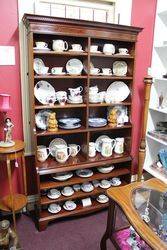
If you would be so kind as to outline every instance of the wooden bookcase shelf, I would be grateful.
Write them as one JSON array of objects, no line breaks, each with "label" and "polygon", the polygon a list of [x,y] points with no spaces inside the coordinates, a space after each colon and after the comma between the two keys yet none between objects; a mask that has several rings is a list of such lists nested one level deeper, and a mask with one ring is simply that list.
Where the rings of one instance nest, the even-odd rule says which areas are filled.
[{"label": "wooden bookcase shelf", "polygon": [[[38,192],[40,197],[37,207],[37,216],[39,231],[44,230],[47,226],[49,221],[60,218],[77,215],[81,215],[100,210],[106,207],[109,204],[101,204],[93,200],[93,197],[106,191],[100,188],[94,189],[91,193],[77,192],[71,197],[61,197],[55,201],[49,199],[40,193],[51,188],[57,188],[80,183],[96,180],[100,180],[119,176],[121,177],[122,185],[130,181],[131,174],[133,170],[132,159],[130,155],[132,142],[132,131],[131,114],[133,107],[132,103],[133,95],[133,87],[135,55],[135,51],[137,36],[141,29],[136,27],[131,27],[119,25],[98,23],[51,17],[46,17],[24,14],[23,21],[27,29],[28,47],[29,70],[28,74],[29,78],[30,109],[30,123],[32,134],[32,142],[34,142],[34,149],[35,153],[38,145],[44,145],[48,147],[50,142],[55,138],[63,138],[68,144],[75,143],[81,145],[81,150],[76,157],[71,157],[63,164],[58,163],[53,157],[49,156],[45,162],[40,162],[35,159],[35,166],[37,177]],[[34,98],[34,86],[41,80],[48,81],[55,89],[55,91],[68,91],[68,88],[74,88],[82,86],[83,90],[84,103],[80,104],[66,104],[62,106],[56,103],[52,106],[48,105],[42,105]],[[54,110],[58,119],[64,117],[77,117],[81,119],[82,126],[77,129],[65,130],[60,128],[55,132],[50,132],[37,129],[35,122],[35,115],[40,111],[48,109]],[[129,96],[125,101],[117,103],[89,103],[89,87],[97,85],[100,91],[105,91],[113,81],[122,81],[127,84],[131,92]],[[111,157],[104,157],[98,152],[94,158],[88,157],[88,150],[89,142],[94,141],[100,136],[105,134],[112,138],[125,137],[125,151],[122,155],[113,153]],[[108,125],[104,127],[96,128],[89,127],[88,122],[88,117],[107,117],[108,106],[123,105],[127,107],[130,122],[122,126],[112,127]],[[33,62],[34,58],[40,58],[49,68],[49,73],[52,67],[63,67],[63,72],[67,71],[65,67],[69,59],[76,58],[82,61],[87,70],[83,70],[81,75],[52,75],[35,75],[33,67]],[[99,68],[112,68],[113,63],[118,60],[127,62],[128,68],[127,76],[119,76],[111,75],[107,76],[103,75],[89,75],[91,64]],[[94,172],[93,176],[86,178],[80,178],[75,175],[70,179],[63,182],[53,181],[50,175],[56,173],[68,171],[73,171],[86,168],[91,168]],[[47,206],[55,202],[60,203],[70,199],[76,200],[78,205],[76,209],[70,212],[63,209],[57,214],[52,214],[47,211]],[[71,50],[71,44],[76,43],[80,44],[85,52],[72,52],[74,51],[57,52],[52,50],[52,41],[57,39],[66,40]],[[116,49],[116,54],[112,55],[106,55],[102,53],[94,53],[90,52],[90,45],[98,45],[101,52],[105,43],[113,43]],[[114,163],[114,170],[108,174],[101,174],[95,169],[100,166],[106,166]],[[37,41],[42,41],[46,42],[51,50],[47,51],[33,50]],[[82,207],[81,202],[81,198],[92,196],[92,206],[88,207]],[[118,48],[127,48],[130,55],[118,55]]]}]

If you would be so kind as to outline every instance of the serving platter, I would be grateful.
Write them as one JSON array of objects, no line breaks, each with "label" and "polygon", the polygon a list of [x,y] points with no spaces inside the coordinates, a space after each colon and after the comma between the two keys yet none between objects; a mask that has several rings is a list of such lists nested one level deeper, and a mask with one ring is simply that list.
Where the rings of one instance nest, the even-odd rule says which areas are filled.
[{"label": "serving platter", "polygon": [[34,88],[34,94],[37,100],[41,103],[45,105],[48,104],[50,104],[50,100],[54,100],[55,99],[56,101],[55,95],[56,97],[56,93],[54,88],[49,82],[42,80],[38,82],[37,83]]},{"label": "serving platter", "polygon": [[118,102],[122,102],[128,97],[130,93],[130,89],[129,88],[124,82],[120,81],[116,81],[112,83],[111,83],[109,87],[107,89],[106,94],[109,96],[111,96],[111,101]]}]

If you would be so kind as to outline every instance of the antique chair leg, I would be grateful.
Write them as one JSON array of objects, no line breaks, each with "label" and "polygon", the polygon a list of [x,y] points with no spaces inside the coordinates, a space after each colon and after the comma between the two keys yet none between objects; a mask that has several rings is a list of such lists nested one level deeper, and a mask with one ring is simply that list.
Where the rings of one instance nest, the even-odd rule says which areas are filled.
[{"label": "antique chair leg", "polygon": [[106,244],[108,239],[111,239],[112,242],[112,233],[114,232],[115,228],[115,220],[116,218],[115,213],[116,215],[115,206],[115,202],[110,199],[108,211],[107,225],[105,233],[102,238],[100,244],[100,246],[101,250],[107,250],[107,246]]}]

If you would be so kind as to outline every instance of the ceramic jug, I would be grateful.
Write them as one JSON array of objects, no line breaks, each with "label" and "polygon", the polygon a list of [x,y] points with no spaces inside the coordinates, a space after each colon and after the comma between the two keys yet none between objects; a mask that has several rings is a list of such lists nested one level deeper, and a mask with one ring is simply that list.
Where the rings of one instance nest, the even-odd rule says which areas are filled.
[{"label": "ceramic jug", "polygon": [[116,138],[116,144],[114,150],[114,152],[118,154],[122,154],[124,151],[124,138],[123,137],[121,138]]},{"label": "ceramic jug", "polygon": [[57,145],[56,148],[55,152],[55,156],[56,160],[60,163],[65,163],[71,154],[71,148],[66,146],[67,145]]},{"label": "ceramic jug", "polygon": [[50,153],[51,152],[47,152],[49,151],[49,147],[48,149],[47,147],[43,145],[39,145],[38,147],[37,145],[37,157],[38,161],[43,162],[47,159]]},{"label": "ceramic jug", "polygon": [[102,145],[101,152],[102,156],[106,157],[110,157],[112,154],[114,146],[115,148],[116,141],[115,139],[105,138],[103,139],[102,140]]},{"label": "ceramic jug", "polygon": [[52,47],[54,51],[59,51],[60,52],[66,50],[64,51],[68,50],[68,43],[66,41],[60,40],[53,40],[53,44]]}]

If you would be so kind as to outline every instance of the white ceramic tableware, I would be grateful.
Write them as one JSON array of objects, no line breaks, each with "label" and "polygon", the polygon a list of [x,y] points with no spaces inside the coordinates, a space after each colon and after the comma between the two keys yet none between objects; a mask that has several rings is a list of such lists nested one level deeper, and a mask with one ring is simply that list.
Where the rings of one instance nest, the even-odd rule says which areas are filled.
[{"label": "white ceramic tableware", "polygon": [[61,118],[63,119],[59,119],[59,122],[64,124],[65,125],[73,125],[78,123],[82,121],[78,118]]},{"label": "white ceramic tableware", "polygon": [[83,102],[83,97],[81,95],[75,96],[73,96],[69,95],[68,97],[68,101],[71,101],[71,103],[79,103]]},{"label": "white ceramic tableware", "polygon": [[97,201],[100,203],[106,203],[110,200],[109,199],[106,195],[102,194],[97,197]]},{"label": "white ceramic tableware", "polygon": [[84,87],[80,86],[76,88],[68,88],[68,89],[70,92],[71,97],[76,97],[81,94],[82,90],[83,92],[83,88]]},{"label": "white ceramic tableware", "polygon": [[106,138],[110,138],[106,135],[102,135],[100,136],[99,136],[95,142],[95,145],[97,152],[101,152],[102,148],[102,139]]},{"label": "white ceramic tableware", "polygon": [[74,59],[76,58],[72,59],[71,59],[67,62],[66,67],[67,72],[71,75],[80,75],[83,69],[83,65],[81,61],[78,59]]},{"label": "white ceramic tableware", "polygon": [[89,88],[89,94],[97,94],[98,92],[98,86],[93,86]]},{"label": "white ceramic tableware", "polygon": [[38,73],[39,75],[43,75],[48,74],[49,67],[43,67],[39,69]]},{"label": "white ceramic tableware", "polygon": [[61,193],[65,196],[68,196],[66,197],[73,195],[74,193],[74,191],[72,187],[68,186],[67,186],[65,187],[64,187]]},{"label": "white ceramic tableware", "polygon": [[87,183],[83,183],[81,186],[82,191],[86,192],[90,192],[94,190],[94,185],[93,187],[92,183],[88,182]]},{"label": "white ceramic tableware", "polygon": [[56,98],[60,105],[65,105],[65,104],[67,100],[67,92],[63,91],[59,91],[57,92],[56,93]]},{"label": "white ceramic tableware", "polygon": [[74,186],[73,184],[73,188],[76,192],[80,191],[81,187],[79,184],[75,184]]},{"label": "white ceramic tableware", "polygon": [[103,138],[102,141],[102,148],[101,153],[103,157],[110,157],[112,155],[113,149],[114,148],[116,143],[115,139],[107,138]]},{"label": "white ceramic tableware", "polygon": [[63,172],[57,173],[52,175],[52,178],[59,181],[65,181],[69,179],[73,176],[73,173],[69,171],[70,172]]},{"label": "white ceramic tableware", "polygon": [[52,156],[55,157],[56,146],[59,145],[63,145],[67,146],[67,143],[65,142],[66,141],[61,138],[56,138],[52,140],[49,145],[49,149]]},{"label": "white ceramic tableware", "polygon": [[55,159],[60,163],[65,163],[71,154],[71,149],[68,147],[64,145],[57,145],[56,148],[55,155]]},{"label": "white ceramic tableware", "polygon": [[126,62],[124,61],[115,61],[113,64],[113,74],[117,76],[126,76],[128,68],[128,66]]},{"label": "white ceramic tableware", "polygon": [[37,145],[37,157],[38,161],[43,162],[47,159],[50,153],[49,148],[47,148],[47,147],[43,145],[39,145],[38,147]]},{"label": "white ceramic tableware", "polygon": [[97,94],[95,95],[91,95],[93,96],[89,95],[89,102],[92,103],[99,103],[100,102],[99,95]]},{"label": "white ceramic tableware", "polygon": [[51,69],[51,73],[56,75],[64,73],[65,72],[61,72],[63,71],[63,67],[54,67]]},{"label": "white ceramic tableware", "polygon": [[93,75],[98,75],[100,71],[100,69],[96,68],[91,68],[90,70],[90,74]]},{"label": "white ceramic tableware", "polygon": [[104,91],[102,91],[98,93],[98,96],[99,102],[103,103],[105,99],[106,92]]},{"label": "white ceramic tableware", "polygon": [[50,100],[51,99],[55,98],[55,90],[53,86],[46,81],[42,81],[44,80],[40,81],[35,85],[34,90],[34,94],[36,98],[40,103],[45,104],[49,104]]},{"label": "white ceramic tableware", "polygon": [[90,169],[78,169],[80,170],[76,170],[76,175],[83,178],[91,177],[93,175],[93,171]]},{"label": "white ceramic tableware", "polygon": [[102,188],[107,189],[111,186],[111,184],[109,180],[101,180],[100,184],[98,185]]},{"label": "white ceramic tableware", "polygon": [[71,156],[74,157],[78,154],[81,148],[80,145],[74,144],[70,144],[68,145],[71,149]]},{"label": "white ceramic tableware", "polygon": [[89,126],[92,127],[102,127],[107,125],[107,120],[104,118],[89,118],[88,122],[89,120]]},{"label": "white ceramic tableware", "polygon": [[114,54],[115,52],[115,46],[112,44],[104,44],[103,49],[103,53],[108,54]]},{"label": "white ceramic tableware", "polygon": [[98,187],[100,183],[98,180],[93,180],[92,182],[94,186],[94,187]]},{"label": "white ceramic tableware", "polygon": [[114,168],[114,166],[112,165],[110,166],[105,166],[99,167],[97,168],[100,173],[102,173],[106,174],[111,172]]},{"label": "white ceramic tableware", "polygon": [[109,68],[102,68],[102,74],[105,75],[111,75],[112,74],[112,70]]},{"label": "white ceramic tableware", "polygon": [[85,198],[81,200],[83,207],[87,207],[92,205],[91,198],[89,197],[87,198]]},{"label": "white ceramic tableware", "polygon": [[47,48],[48,46],[48,44],[47,43],[42,41],[37,41],[39,42],[35,42],[37,48],[40,49]]},{"label": "white ceramic tableware", "polygon": [[91,45],[90,48],[90,52],[92,52],[93,53],[98,51],[98,46],[96,45]]},{"label": "white ceramic tableware", "polygon": [[89,157],[95,157],[96,155],[96,150],[95,143],[93,142],[89,142]]},{"label": "white ceramic tableware", "polygon": [[63,206],[64,209],[68,211],[70,211],[74,210],[77,206],[75,202],[71,201],[66,201]]},{"label": "white ceramic tableware", "polygon": [[60,52],[68,50],[68,43],[66,41],[60,40],[53,40],[53,42],[52,47],[54,51]]},{"label": "white ceramic tableware", "polygon": [[59,128],[64,129],[71,130],[72,129],[76,129],[81,127],[81,124],[71,124],[69,125],[59,125]]},{"label": "white ceramic tableware", "polygon": [[52,113],[52,111],[50,110],[40,110],[39,112],[35,114],[35,122],[37,127],[43,130],[46,130],[48,126],[48,118],[50,113]]},{"label": "white ceramic tableware", "polygon": [[121,183],[121,182],[120,178],[116,177],[113,177],[111,180],[111,185],[115,186],[119,186]]},{"label": "white ceramic tableware", "polygon": [[50,204],[48,208],[48,211],[51,213],[55,214],[61,211],[61,206],[60,205],[55,203],[56,204]]},{"label": "white ceramic tableware", "polygon": [[33,65],[34,71],[38,74],[40,74],[41,70],[45,67],[45,65],[42,59],[38,58],[34,58],[34,61]]},{"label": "white ceramic tableware", "polygon": [[124,55],[128,55],[128,49],[126,48],[119,48],[118,50],[120,54]]},{"label": "white ceramic tableware", "polygon": [[116,81],[112,83],[111,83],[109,87],[107,89],[106,94],[106,98],[108,98],[108,101],[111,102],[121,102],[125,100],[129,95],[130,94],[130,90],[129,88],[124,82],[120,81]]},{"label": "white ceramic tableware", "polygon": [[115,138],[116,142],[114,149],[114,152],[118,154],[122,154],[124,151],[124,138],[122,137],[118,137],[120,138]]},{"label": "white ceramic tableware", "polygon": [[57,189],[50,189],[48,193],[47,192],[47,197],[51,199],[56,199],[60,197],[61,195],[60,191]]},{"label": "white ceramic tableware", "polygon": [[75,51],[82,51],[82,46],[79,44],[72,44],[72,50]]}]

